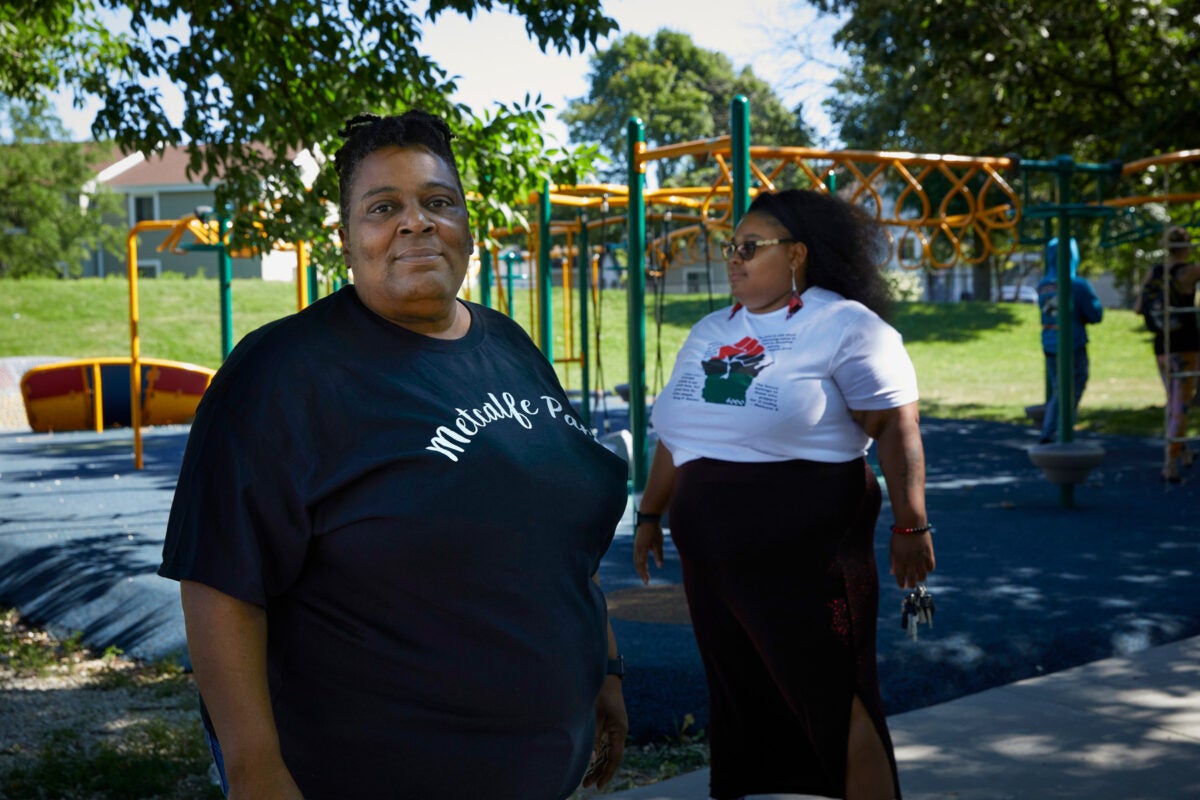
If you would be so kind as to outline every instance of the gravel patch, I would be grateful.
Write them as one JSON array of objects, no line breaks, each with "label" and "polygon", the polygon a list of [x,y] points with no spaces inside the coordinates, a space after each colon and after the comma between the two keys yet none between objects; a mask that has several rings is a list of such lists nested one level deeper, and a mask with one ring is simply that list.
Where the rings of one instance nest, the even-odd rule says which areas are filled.
[{"label": "gravel patch", "polygon": [[0,432],[7,431],[27,432],[31,430],[28,421],[20,388],[21,378],[27,370],[33,367],[70,359],[60,356],[21,356],[0,358]]},{"label": "gravel patch", "polygon": [[[0,652],[0,777],[17,767],[30,765],[58,731],[71,731],[87,744],[118,744],[131,729],[155,718],[183,725],[199,725],[197,698],[190,676],[167,678],[155,674],[153,668],[116,655],[103,656],[83,649],[59,656],[40,670],[14,669],[8,653]],[[22,626],[11,613],[0,615],[3,638],[10,642],[18,640],[51,649],[56,645],[46,633]]]}]

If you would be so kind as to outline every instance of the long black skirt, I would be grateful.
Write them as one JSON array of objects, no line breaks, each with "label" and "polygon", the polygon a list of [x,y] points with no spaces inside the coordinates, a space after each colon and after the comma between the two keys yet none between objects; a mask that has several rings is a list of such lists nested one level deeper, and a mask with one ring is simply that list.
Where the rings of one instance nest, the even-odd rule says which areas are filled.
[{"label": "long black skirt", "polygon": [[706,672],[709,694],[710,795],[717,800],[727,800],[749,794],[794,793],[844,798],[849,722],[853,697],[858,696],[871,717],[891,763],[896,798],[900,797],[894,756],[880,698],[875,644],[879,589],[872,538],[881,503],[881,490],[865,458],[839,464],[799,461],[745,464],[700,458],[682,465],[677,472],[670,509],[670,533],[679,553],[693,627]]}]

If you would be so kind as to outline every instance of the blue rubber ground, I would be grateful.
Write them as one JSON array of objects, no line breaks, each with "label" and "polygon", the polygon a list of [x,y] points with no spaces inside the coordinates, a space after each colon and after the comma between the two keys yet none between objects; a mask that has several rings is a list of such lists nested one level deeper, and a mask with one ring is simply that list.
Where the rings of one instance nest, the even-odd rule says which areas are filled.
[{"label": "blue rubber ground", "polygon": [[[938,570],[928,584],[938,603],[934,628],[909,642],[899,627],[901,591],[882,576],[879,658],[886,712],[894,714],[1114,655],[1125,654],[1200,634],[1200,465],[1183,485],[1164,485],[1158,477],[1162,441],[1129,437],[1079,437],[1105,447],[1104,463],[1074,490],[1074,507],[1064,507],[1059,487],[1048,483],[1026,457],[1037,436],[1030,427],[930,419],[922,422],[928,461],[928,506],[937,531]],[[62,636],[81,630],[86,643],[102,648],[112,644],[137,657],[152,658],[183,652],[185,645],[176,584],[154,576],[187,428],[150,429],[145,436],[145,470],[134,471],[130,431],[58,434],[0,433],[0,602]],[[707,718],[704,679],[688,624],[636,621],[618,613],[613,622],[627,662],[626,697],[634,736],[648,738],[676,732],[688,713],[702,726]],[[631,526],[624,522],[600,570],[605,590],[636,600],[639,584],[631,565]],[[667,563],[653,581],[660,590],[679,581],[678,562],[668,545]],[[884,565],[890,512],[885,505],[877,531],[877,554]]]}]

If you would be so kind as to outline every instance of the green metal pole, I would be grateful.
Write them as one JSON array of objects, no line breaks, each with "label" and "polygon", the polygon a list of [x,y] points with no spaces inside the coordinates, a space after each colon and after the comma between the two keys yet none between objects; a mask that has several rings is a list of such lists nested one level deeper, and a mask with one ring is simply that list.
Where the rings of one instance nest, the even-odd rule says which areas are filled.
[{"label": "green metal pole", "polygon": [[[1053,385],[1050,367],[1047,365],[1044,370],[1044,414],[1051,401],[1053,390]],[[1049,242],[1052,230],[1052,219],[1049,217],[1043,219],[1043,225],[1042,242]],[[1048,264],[1044,265],[1048,275],[1050,269],[1053,269],[1057,277],[1057,261],[1054,265]],[[1030,182],[1026,180],[1026,185]]]},{"label": "green metal pole", "polygon": [[514,279],[513,272],[513,263],[516,258],[516,253],[510,251],[503,256],[507,266],[507,271],[506,275],[507,281],[507,315],[510,319],[513,318],[514,309],[513,304]]},{"label": "green metal pole", "polygon": [[[480,243],[480,304],[486,307],[491,308],[492,270],[492,256],[491,249],[486,245],[488,229],[484,228],[479,230],[476,242]],[[485,196],[491,192],[491,177],[488,173],[480,176],[479,185]]]},{"label": "green metal pole", "polygon": [[[482,246],[480,252],[480,304],[486,307],[491,307],[491,292],[492,258],[491,252],[486,246]],[[485,238],[481,235],[480,240],[485,242]]]},{"label": "green metal pole", "polygon": [[639,118],[631,117],[627,124],[628,202],[628,277],[627,330],[629,370],[630,426],[632,441],[631,477],[633,492],[638,493],[644,490],[647,477],[647,469],[645,448],[647,419],[645,388],[645,239],[646,234],[645,179],[644,167],[636,158],[645,149],[645,126]]},{"label": "green metal pole", "polygon": [[550,199],[550,183],[546,181],[539,195],[539,210],[538,307],[541,348],[547,360],[553,363],[553,339],[551,305],[551,293],[552,289],[550,249],[551,206]]},{"label": "green metal pole", "polygon": [[[1070,227],[1071,179],[1074,169],[1074,161],[1069,155],[1060,155],[1055,162],[1058,173],[1059,205],[1057,261],[1057,308],[1059,439],[1060,443],[1070,443],[1074,437],[1073,322],[1072,291],[1070,271],[1070,253],[1071,231]],[[1073,507],[1073,484],[1063,483],[1060,490],[1062,506]]]},{"label": "green metal pole", "polygon": [[748,99],[743,95],[736,95],[731,102],[731,148],[733,189],[732,206],[732,217],[735,227],[748,210],[750,202],[749,192],[750,188],[750,132]]},{"label": "green metal pole", "polygon": [[233,328],[231,294],[232,272],[232,263],[228,248],[227,239],[230,221],[228,217],[223,214],[218,217],[218,249],[220,306],[222,338],[222,360],[228,357],[233,348]]},{"label": "green metal pole", "polygon": [[591,291],[591,258],[586,214],[580,211],[579,218],[580,231],[577,237],[579,273],[579,319],[581,374],[581,418],[586,429],[592,429],[589,358],[590,350],[589,327],[589,303]]},{"label": "green metal pole", "polygon": [[319,299],[319,278],[317,266],[310,262],[307,268],[308,272],[308,304],[310,305]]}]

